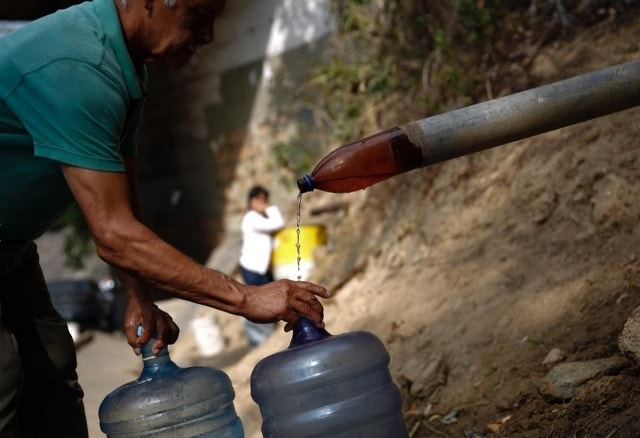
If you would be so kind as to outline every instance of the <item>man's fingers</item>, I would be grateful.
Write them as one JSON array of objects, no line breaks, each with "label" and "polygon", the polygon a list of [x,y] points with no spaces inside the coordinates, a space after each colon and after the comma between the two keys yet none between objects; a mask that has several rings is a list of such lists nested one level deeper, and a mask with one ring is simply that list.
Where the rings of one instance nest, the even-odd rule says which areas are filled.
[{"label": "man's fingers", "polygon": [[323,306],[320,302],[315,295],[303,294],[299,297],[299,301],[304,304],[308,307],[308,312],[315,312],[321,315],[323,314]]},{"label": "man's fingers", "polygon": [[168,313],[158,310],[157,311],[155,331],[156,342],[155,342],[152,350],[154,354],[158,354],[160,350],[170,344],[174,344],[177,339],[179,334],[179,328]]},{"label": "man's fingers", "polygon": [[331,298],[331,293],[327,289],[321,286],[314,283],[303,281],[296,282],[296,286],[301,289],[305,290],[315,295],[320,296],[324,298]]},{"label": "man's fingers", "polygon": [[157,327],[158,337],[164,340],[168,344],[173,344],[177,339],[179,335],[179,328],[167,313],[164,318],[159,318],[157,323]]},{"label": "man's fingers", "polygon": [[312,299],[299,299],[294,302],[292,306],[294,310],[299,316],[303,316],[313,322],[316,326],[320,327],[324,327],[323,318],[323,307],[315,297]]},{"label": "man's fingers", "polygon": [[330,297],[330,293],[323,287],[310,282],[303,281],[294,283],[301,292],[297,293],[295,297],[290,304],[292,310],[296,313],[290,318],[285,318],[286,323],[285,331],[292,329],[296,321],[301,317],[307,318],[320,328],[324,328],[323,313],[324,308],[316,296],[326,297]]}]

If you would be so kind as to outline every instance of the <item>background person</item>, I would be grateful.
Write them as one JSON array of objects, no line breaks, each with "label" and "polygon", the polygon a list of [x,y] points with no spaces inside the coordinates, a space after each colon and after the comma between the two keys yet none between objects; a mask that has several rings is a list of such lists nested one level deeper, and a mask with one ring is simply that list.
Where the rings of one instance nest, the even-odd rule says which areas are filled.
[{"label": "background person", "polygon": [[[247,210],[243,217],[241,225],[242,237],[242,246],[239,262],[242,278],[246,284],[258,286],[274,281],[271,269],[271,258],[274,245],[274,233],[283,228],[284,224],[283,216],[277,206],[269,204],[269,193],[263,186],[255,186],[248,192],[248,203]],[[262,343],[274,330],[274,324],[258,324],[245,319],[244,321],[245,335],[250,346],[254,347]]]}]

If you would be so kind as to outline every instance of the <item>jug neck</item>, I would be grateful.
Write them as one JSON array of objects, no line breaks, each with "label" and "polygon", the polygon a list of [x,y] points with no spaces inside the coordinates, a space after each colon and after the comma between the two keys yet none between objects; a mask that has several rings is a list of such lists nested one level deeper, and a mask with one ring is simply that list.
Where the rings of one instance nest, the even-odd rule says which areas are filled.
[{"label": "jug neck", "polygon": [[332,335],[326,331],[327,330],[316,327],[314,323],[307,319],[302,317],[294,324],[292,340],[288,348],[292,348],[311,343],[327,338]]},{"label": "jug neck", "polygon": [[146,380],[152,377],[158,377],[175,372],[179,367],[171,360],[167,345],[156,354],[153,354],[153,346],[156,340],[155,337],[151,337],[148,342],[141,347],[141,353],[143,361],[143,367],[142,372],[138,380]]}]

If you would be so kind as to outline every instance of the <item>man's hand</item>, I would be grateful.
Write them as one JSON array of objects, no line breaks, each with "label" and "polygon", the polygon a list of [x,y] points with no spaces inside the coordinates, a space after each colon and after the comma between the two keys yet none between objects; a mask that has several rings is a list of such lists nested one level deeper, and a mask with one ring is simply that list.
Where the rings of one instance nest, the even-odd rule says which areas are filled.
[{"label": "man's hand", "polygon": [[[147,297],[136,294],[129,297],[125,317],[124,329],[127,337],[128,343],[133,347],[134,351],[138,356],[141,352],[141,347],[148,342],[153,335],[156,339],[152,351],[157,355],[167,344],[172,344],[177,340],[179,333],[179,329],[169,314],[161,310]],[[138,337],[137,330],[139,325],[142,325],[142,332]]]},{"label": "man's hand", "polygon": [[308,282],[303,282],[287,280],[279,280],[260,286],[246,286],[248,291],[244,307],[241,311],[242,315],[253,322],[264,323],[282,320],[286,322],[285,331],[290,331],[297,320],[301,317],[305,317],[320,327],[324,327],[323,316],[323,307],[316,295],[325,298],[329,298],[330,294],[324,287]]}]

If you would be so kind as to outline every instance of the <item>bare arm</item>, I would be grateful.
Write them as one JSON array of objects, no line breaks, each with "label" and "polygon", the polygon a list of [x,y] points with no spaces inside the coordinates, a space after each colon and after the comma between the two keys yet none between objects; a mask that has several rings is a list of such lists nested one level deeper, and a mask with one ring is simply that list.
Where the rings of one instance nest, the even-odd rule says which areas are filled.
[{"label": "bare arm", "polygon": [[322,326],[323,309],[316,296],[329,297],[329,293],[322,287],[311,283],[282,280],[260,287],[243,285],[220,272],[208,269],[194,261],[161,239],[135,217],[132,207],[131,192],[127,178],[124,174],[96,171],[63,165],[63,173],[74,196],[86,218],[100,257],[107,262],[125,271],[137,280],[154,286],[176,297],[232,313],[242,315],[255,322],[265,322],[283,320],[287,322],[287,330],[301,315]]},{"label": "bare arm", "polygon": [[[153,298],[145,284],[130,275],[122,269],[116,269],[127,300],[124,322],[124,330],[129,343],[137,354],[141,354],[141,347],[148,342],[152,335],[156,338],[153,348],[154,355],[158,353],[163,347],[176,341],[179,334],[179,329],[169,314],[159,309],[154,302]],[[125,156],[126,177],[129,185],[130,205],[135,217],[139,220],[140,214],[136,190],[136,173],[135,158],[131,156]],[[142,332],[138,331],[138,326],[142,326]]]}]

